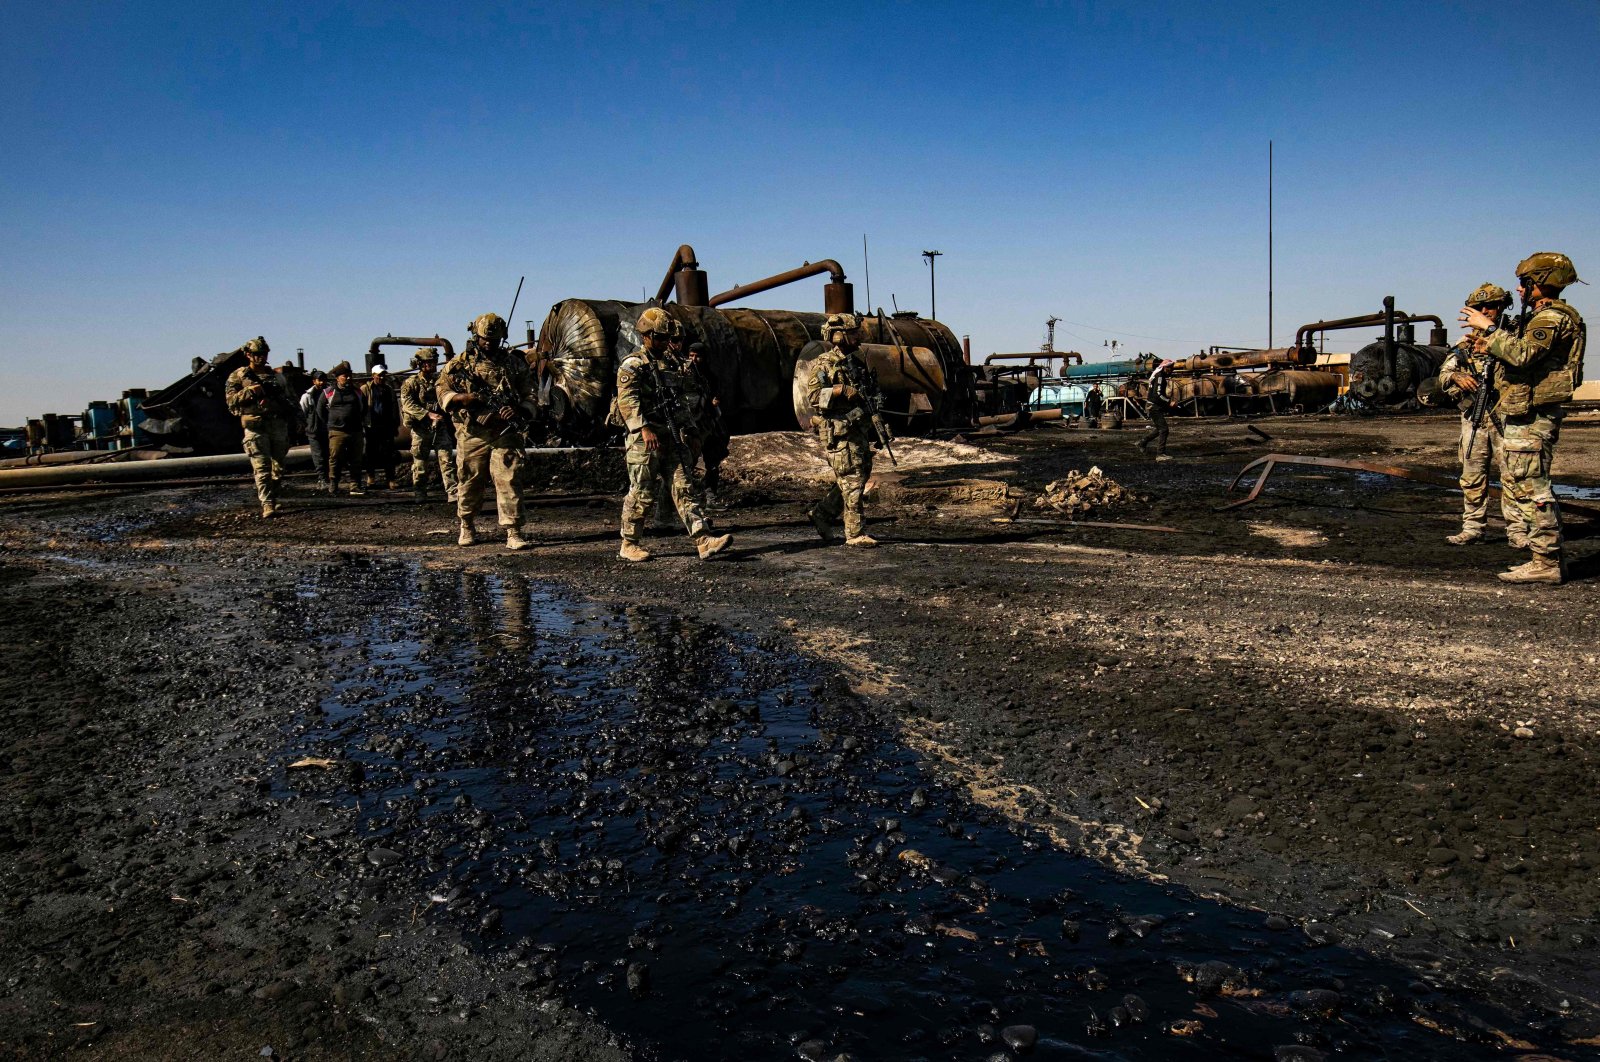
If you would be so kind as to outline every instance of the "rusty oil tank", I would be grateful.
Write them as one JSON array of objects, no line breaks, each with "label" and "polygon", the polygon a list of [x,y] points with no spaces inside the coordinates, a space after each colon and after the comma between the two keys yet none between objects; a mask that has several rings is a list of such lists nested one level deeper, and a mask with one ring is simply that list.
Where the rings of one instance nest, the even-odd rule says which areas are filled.
[{"label": "rusty oil tank", "polygon": [[[808,344],[820,340],[824,312],[667,304],[662,308],[685,325],[690,343],[704,343],[706,367],[715,378],[724,419],[734,435],[805,427],[809,416],[798,381],[810,363],[801,355]],[[572,298],[555,303],[540,328],[528,359],[541,373],[541,384],[561,437],[576,442],[595,442],[616,430],[605,423],[613,400],[617,365],[640,344],[634,322],[645,308],[662,303]],[[966,368],[961,344],[948,326],[907,311],[891,316],[863,316],[864,353],[879,377],[895,432],[905,434],[926,431],[951,413],[946,398],[951,382]]]},{"label": "rusty oil tank", "polygon": [[1341,381],[1339,374],[1308,369],[1275,369],[1253,375],[1252,383],[1257,395],[1283,395],[1289,403],[1303,410],[1311,410],[1326,406],[1337,398]]}]

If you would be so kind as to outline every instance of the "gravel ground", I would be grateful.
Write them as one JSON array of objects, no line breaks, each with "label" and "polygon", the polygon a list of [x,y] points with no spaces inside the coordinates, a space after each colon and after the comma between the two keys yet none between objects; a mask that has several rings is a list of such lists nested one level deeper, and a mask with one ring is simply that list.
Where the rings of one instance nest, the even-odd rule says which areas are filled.
[{"label": "gravel ground", "polygon": [[[1593,955],[1600,852],[1600,695],[1594,682],[1600,553],[1586,518],[1569,520],[1574,581],[1560,588],[1508,588],[1492,575],[1516,558],[1502,545],[1447,546],[1458,515],[1455,495],[1390,479],[1336,472],[1277,476],[1260,502],[1232,514],[1212,511],[1237,468],[1266,450],[1359,458],[1451,475],[1452,420],[1429,417],[1263,420],[1267,443],[1234,424],[1177,425],[1169,463],[1141,458],[1134,433],[1059,429],[904,447],[906,467],[882,470],[873,513],[877,552],[820,547],[803,516],[812,481],[783,474],[793,436],[738,440],[724,526],[736,534],[731,558],[701,565],[681,536],[656,537],[657,560],[637,567],[615,561],[619,461],[556,461],[535,470],[531,525],[539,545],[527,554],[454,546],[447,511],[399,496],[296,497],[281,519],[259,521],[242,490],[32,495],[1,499],[0,584],[11,633],[3,690],[11,719],[0,760],[5,921],[12,944],[1,957],[0,1043],[26,1058],[79,1050],[110,1058],[277,1052],[295,1057],[639,1058],[650,1053],[558,990],[525,949],[476,950],[471,926],[416,915],[416,898],[370,857],[354,805],[303,791],[282,757],[298,718],[329,697],[330,661],[288,628],[306,572],[322,565],[380,561],[537,579],[600,605],[664,604],[699,621],[777,641],[839,676],[871,717],[964,798],[1135,880],[1282,919],[1490,1005],[1514,1001],[1526,1024],[1479,1039],[1580,1058],[1600,1043]],[[1091,519],[1173,527],[1180,533],[1032,523],[1031,496],[1070,471],[1093,467],[1144,499]],[[1600,485],[1600,420],[1574,416],[1565,427],[1555,478],[1578,488]],[[1465,1022],[1413,1017],[1470,1041]]]}]

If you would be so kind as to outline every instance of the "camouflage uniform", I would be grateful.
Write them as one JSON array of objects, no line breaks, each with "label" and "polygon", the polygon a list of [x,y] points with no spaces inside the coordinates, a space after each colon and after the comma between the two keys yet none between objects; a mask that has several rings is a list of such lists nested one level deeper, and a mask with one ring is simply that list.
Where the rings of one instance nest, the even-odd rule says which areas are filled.
[{"label": "camouflage uniform", "polygon": [[268,369],[256,372],[248,364],[231,373],[225,384],[225,401],[230,412],[239,417],[244,431],[243,450],[249,456],[258,496],[264,515],[270,515],[277,507],[284,462],[287,455],[291,422],[296,415],[297,407],[282,376]]},{"label": "camouflage uniform", "polygon": [[[656,500],[658,479],[668,485],[671,500],[688,535],[700,541],[709,531],[704,511],[704,489],[695,466],[698,459],[698,422],[690,404],[700,402],[698,389],[678,362],[661,352],[652,353],[642,347],[622,360],[617,377],[617,411],[627,430],[626,450],[629,490],[622,507],[621,536],[624,542],[639,547],[644,522]],[[652,453],[646,446],[641,431],[648,425],[659,437],[659,448]],[[672,417],[666,411],[669,403],[676,409]]]},{"label": "camouflage uniform", "polygon": [[[1481,537],[1486,526],[1491,469],[1497,470],[1503,485],[1505,479],[1502,424],[1497,413],[1492,412],[1485,416],[1475,435],[1470,415],[1475,395],[1464,391],[1453,382],[1452,375],[1464,372],[1482,379],[1489,358],[1457,347],[1452,349],[1441,366],[1437,388],[1444,398],[1456,404],[1461,412],[1458,451],[1461,468],[1458,482],[1463,494],[1463,517],[1461,533],[1451,540],[1472,541]],[[1500,509],[1507,526],[1507,538],[1515,548],[1524,548],[1530,526],[1507,492],[1502,488]],[[1490,396],[1491,410],[1498,391],[1497,386]]]},{"label": "camouflage uniform", "polygon": [[[847,539],[860,539],[864,534],[864,493],[872,474],[874,432],[871,402],[877,391],[876,376],[862,360],[832,344],[812,362],[806,393],[811,408],[816,411],[815,426],[826,458],[834,474],[834,482],[810,512],[820,532],[842,515]],[[837,385],[853,386],[858,393],[849,398],[837,397],[832,390]]]},{"label": "camouflage uniform", "polygon": [[1570,399],[1581,374],[1585,342],[1585,324],[1576,310],[1562,300],[1542,300],[1531,318],[1520,328],[1499,328],[1488,334],[1489,354],[1501,363],[1499,397],[1495,411],[1503,421],[1502,489],[1509,502],[1529,528],[1528,547],[1536,556],[1557,562],[1562,558],[1563,538],[1559,507],[1550,484],[1550,468],[1563,416],[1561,404]]},{"label": "camouflage uniform", "polygon": [[458,501],[455,438],[450,418],[435,421],[428,415],[440,413],[436,379],[430,380],[418,372],[402,383],[399,397],[402,414],[411,432],[412,482],[413,490],[420,495],[426,496],[428,482],[431,475],[429,458],[434,455],[442,485],[449,500]]},{"label": "camouflage uniform", "polygon": [[464,525],[473,522],[488,484],[492,480],[496,495],[499,526],[519,534],[525,517],[518,482],[524,459],[525,442],[520,434],[494,418],[494,410],[482,405],[468,410],[450,402],[457,394],[469,392],[483,399],[493,392],[510,395],[530,414],[535,409],[532,371],[521,356],[508,351],[491,352],[475,340],[448,362],[440,374],[435,388],[440,407],[451,410],[456,436],[459,477],[457,488],[457,513]]}]

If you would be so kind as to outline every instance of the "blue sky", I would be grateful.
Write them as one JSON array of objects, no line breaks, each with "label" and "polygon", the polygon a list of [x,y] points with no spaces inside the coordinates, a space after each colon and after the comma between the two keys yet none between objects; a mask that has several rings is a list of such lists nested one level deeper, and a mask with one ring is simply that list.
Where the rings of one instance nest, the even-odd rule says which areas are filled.
[{"label": "blue sky", "polygon": [[[0,140],[10,148],[0,174],[0,425],[175,380],[189,363],[265,333],[278,355],[304,347],[313,366],[359,356],[377,333],[462,335],[477,312],[506,312],[518,276],[528,275],[515,328],[564,297],[634,298],[657,283],[678,243],[693,243],[716,291],[818,258],[839,258],[866,304],[860,237],[870,234],[873,302],[928,310],[924,249],[939,248],[939,315],[981,353],[1036,348],[1048,315],[1064,318],[1057,344],[1102,356],[1106,339],[1164,353],[1266,341],[1266,144],[1276,142],[1276,341],[1305,321],[1372,311],[1391,292],[1403,308],[1453,318],[1464,294],[1487,278],[1511,287],[1515,261],[1537,248],[1567,251],[1598,286],[1568,292],[1581,311],[1600,316],[1600,3],[1560,0],[1541,9],[1484,3],[932,4],[254,5],[32,2],[6,5]],[[820,310],[819,280],[747,304]]]}]

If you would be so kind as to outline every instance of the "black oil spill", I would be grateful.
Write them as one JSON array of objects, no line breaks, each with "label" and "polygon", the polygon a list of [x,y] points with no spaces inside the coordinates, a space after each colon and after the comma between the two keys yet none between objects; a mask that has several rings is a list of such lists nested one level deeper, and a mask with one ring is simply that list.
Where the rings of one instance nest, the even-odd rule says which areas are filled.
[{"label": "black oil spill", "polygon": [[1057,849],[942,785],[827,671],[775,638],[759,639],[690,620],[666,606],[613,607],[577,601],[537,582],[353,558],[312,575],[279,611],[337,678],[328,697],[295,717],[284,755],[336,758],[336,771],[281,775],[279,797],[334,800],[359,808],[370,894],[414,892],[419,917],[454,920],[482,943],[470,960],[515,964],[528,991],[553,988],[635,1042],[642,1057],[666,1059],[1260,1058],[1475,1058],[1498,1052],[1502,1031],[1544,1047],[1559,1043],[1533,1016],[1506,1014],[1485,1001],[1337,944],[1330,934],[1125,877]]}]

